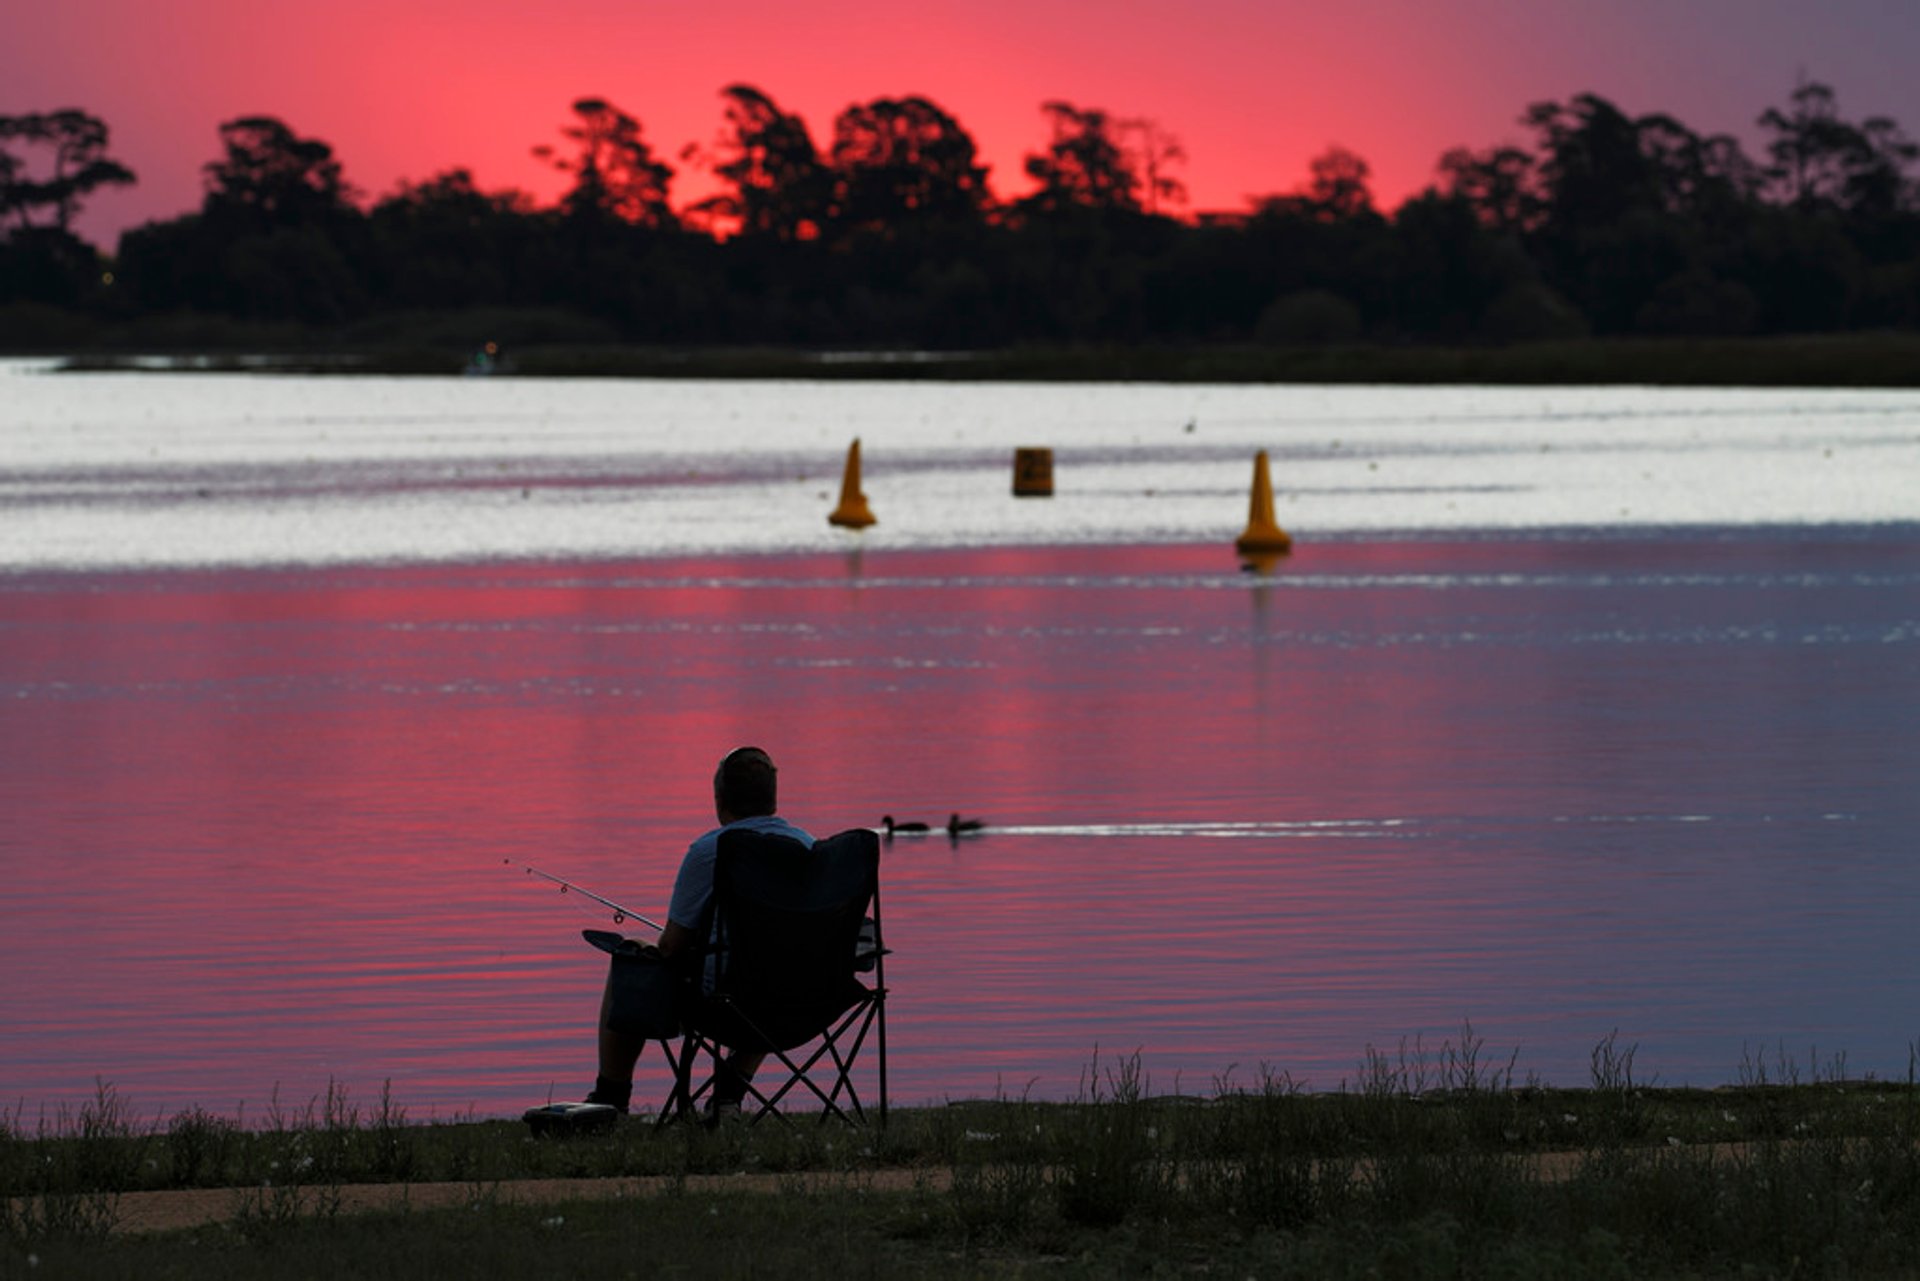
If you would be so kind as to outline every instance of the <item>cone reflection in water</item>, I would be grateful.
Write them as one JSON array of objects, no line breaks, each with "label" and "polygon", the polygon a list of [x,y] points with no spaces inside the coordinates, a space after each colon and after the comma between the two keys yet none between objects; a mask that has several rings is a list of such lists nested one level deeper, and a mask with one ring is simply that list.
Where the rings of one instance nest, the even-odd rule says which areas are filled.
[{"label": "cone reflection in water", "polygon": [[1276,523],[1267,452],[1262,450],[1255,456],[1248,526],[1235,542],[1236,550],[1244,557],[1256,562],[1285,554],[1291,550],[1292,538]]},{"label": "cone reflection in water", "polygon": [[1258,576],[1271,575],[1287,557],[1287,553],[1279,552],[1240,552],[1239,557],[1241,568],[1247,574]]},{"label": "cone reflection in water", "polygon": [[877,521],[869,506],[865,495],[861,491],[860,462],[860,441],[856,437],[851,444],[845,466],[842,489],[838,505],[828,517],[829,523],[836,526],[859,529],[874,525]]}]

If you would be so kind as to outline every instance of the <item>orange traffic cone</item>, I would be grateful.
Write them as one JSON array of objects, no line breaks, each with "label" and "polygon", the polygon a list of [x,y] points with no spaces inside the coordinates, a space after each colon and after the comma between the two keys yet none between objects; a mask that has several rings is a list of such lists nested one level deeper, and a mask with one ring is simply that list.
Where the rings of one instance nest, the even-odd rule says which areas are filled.
[{"label": "orange traffic cone", "polygon": [[1273,556],[1289,553],[1292,543],[1291,537],[1276,523],[1267,452],[1262,450],[1256,454],[1248,526],[1235,542],[1236,550],[1244,556]]},{"label": "orange traffic cone", "polygon": [[829,523],[836,526],[858,529],[874,525],[877,521],[861,491],[860,468],[860,441],[856,437],[850,446],[844,472],[842,489],[838,505],[828,517]]}]

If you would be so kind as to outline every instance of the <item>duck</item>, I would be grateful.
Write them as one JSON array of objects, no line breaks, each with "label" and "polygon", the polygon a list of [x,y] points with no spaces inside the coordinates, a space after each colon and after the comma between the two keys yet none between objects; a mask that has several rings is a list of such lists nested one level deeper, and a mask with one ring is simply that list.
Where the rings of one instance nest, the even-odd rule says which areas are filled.
[{"label": "duck", "polygon": [[929,825],[922,822],[896,822],[890,814],[883,816],[882,823],[885,835],[889,840],[897,834],[923,834],[930,831]]},{"label": "duck", "polygon": [[946,829],[950,837],[957,837],[963,834],[977,833],[983,830],[985,826],[984,822],[978,819],[962,819],[956,811],[951,814],[946,825]]}]

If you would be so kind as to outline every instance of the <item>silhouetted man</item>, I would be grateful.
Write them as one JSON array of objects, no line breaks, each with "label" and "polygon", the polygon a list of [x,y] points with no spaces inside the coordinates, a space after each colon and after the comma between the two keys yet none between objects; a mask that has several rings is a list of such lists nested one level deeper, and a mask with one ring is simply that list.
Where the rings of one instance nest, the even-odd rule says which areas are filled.
[{"label": "silhouetted man", "polygon": [[[685,855],[675,881],[666,924],[656,943],[661,957],[670,967],[678,957],[683,963],[703,948],[709,936],[716,859],[721,832],[735,829],[785,837],[811,849],[813,837],[777,815],[777,769],[766,752],[756,747],[740,747],[725,756],[714,775],[714,806],[720,826],[693,840]],[[630,1104],[633,1069],[647,1041],[643,1035],[615,1030],[609,1025],[616,995],[611,974],[601,1007],[598,1040],[598,1076],[586,1102],[610,1104],[625,1113]],[[714,1116],[737,1106],[764,1055],[735,1053],[722,1063],[713,1092]],[[710,961],[700,980],[710,987],[713,973]]]}]

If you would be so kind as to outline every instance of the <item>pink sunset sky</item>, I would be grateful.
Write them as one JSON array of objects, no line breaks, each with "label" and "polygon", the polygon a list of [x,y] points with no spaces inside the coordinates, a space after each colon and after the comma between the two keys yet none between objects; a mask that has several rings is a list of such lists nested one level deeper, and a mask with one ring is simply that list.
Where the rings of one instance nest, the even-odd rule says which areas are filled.
[{"label": "pink sunset sky", "polygon": [[516,187],[550,200],[563,181],[528,153],[556,136],[575,98],[600,95],[640,119],[656,152],[676,166],[675,205],[703,195],[711,180],[679,152],[717,137],[724,85],[749,82],[806,119],[817,144],[829,140],[834,116],[851,102],[920,93],[943,107],[974,135],[1000,197],[1029,191],[1021,159],[1046,141],[1039,105],[1050,98],[1155,121],[1184,144],[1191,211],[1243,209],[1248,197],[1298,188],[1313,156],[1338,143],[1371,163],[1376,196],[1388,208],[1427,185],[1445,148],[1531,141],[1516,119],[1529,102],[1596,91],[1632,114],[1664,110],[1699,132],[1733,132],[1758,152],[1754,118],[1804,77],[1832,84],[1848,119],[1881,114],[1920,134],[1920,10],[1904,0],[1611,0],[1610,4],[1492,0],[1187,0],[921,0],[913,4],[646,3],[633,0],[556,0],[540,5],[489,0],[342,0],[318,6],[233,0],[7,0],[0,52],[0,115],[78,106],[109,123],[113,154],[138,173],[138,186],[95,194],[78,230],[109,249],[123,228],[195,209],[222,120],[266,113],[332,145],[351,183],[370,198],[461,165],[486,189]]}]

